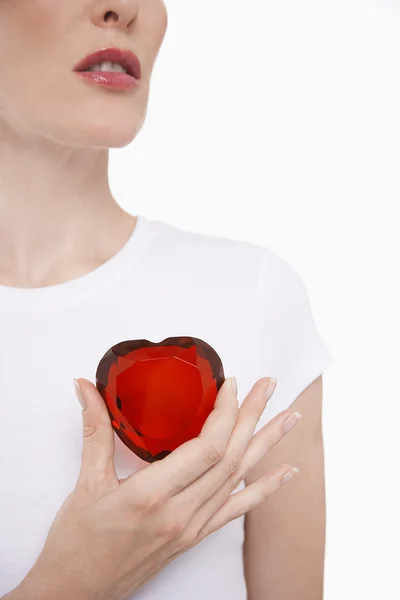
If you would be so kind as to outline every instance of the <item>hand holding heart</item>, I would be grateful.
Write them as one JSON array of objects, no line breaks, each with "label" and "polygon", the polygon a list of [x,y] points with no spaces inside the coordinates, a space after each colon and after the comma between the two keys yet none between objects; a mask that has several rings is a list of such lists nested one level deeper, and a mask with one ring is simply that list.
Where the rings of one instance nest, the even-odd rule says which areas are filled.
[{"label": "hand holding heart", "polygon": [[81,468],[76,485],[59,510],[51,526],[41,553],[26,577],[9,597],[46,598],[85,600],[123,600],[152,578],[171,561],[229,522],[249,511],[282,486],[282,477],[292,469],[291,464],[278,466],[244,489],[231,495],[251,468],[263,457],[266,452],[283,438],[283,422],[293,411],[289,409],[278,414],[253,436],[254,430],[268,400],[267,388],[271,378],[265,377],[256,382],[239,408],[231,379],[226,379],[218,393],[214,407],[198,436],[184,443],[163,459],[145,466],[121,481],[116,474],[114,462],[114,431],[103,399],[94,385],[86,379],[79,380],[82,396],[87,406],[83,412],[83,444]]}]

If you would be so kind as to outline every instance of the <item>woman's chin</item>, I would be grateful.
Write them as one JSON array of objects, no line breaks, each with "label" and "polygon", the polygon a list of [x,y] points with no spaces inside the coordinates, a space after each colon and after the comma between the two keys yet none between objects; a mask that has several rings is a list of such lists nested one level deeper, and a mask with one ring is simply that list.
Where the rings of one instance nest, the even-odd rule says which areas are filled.
[{"label": "woman's chin", "polygon": [[127,123],[115,123],[104,120],[103,122],[79,124],[70,122],[67,127],[55,127],[51,131],[47,130],[42,132],[45,136],[62,145],[81,148],[122,148],[130,144],[137,136],[143,125],[143,121]]}]

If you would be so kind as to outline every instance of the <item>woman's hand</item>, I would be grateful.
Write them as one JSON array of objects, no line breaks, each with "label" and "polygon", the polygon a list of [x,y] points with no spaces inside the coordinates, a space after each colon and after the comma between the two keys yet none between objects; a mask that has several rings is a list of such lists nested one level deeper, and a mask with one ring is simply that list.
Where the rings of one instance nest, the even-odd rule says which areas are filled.
[{"label": "woman's hand", "polygon": [[94,385],[86,379],[78,380],[88,409],[82,411],[84,436],[81,469],[76,486],[61,507],[52,524],[41,553],[32,569],[14,592],[16,597],[43,598],[85,600],[123,600],[154,576],[167,564],[210,534],[253,508],[282,486],[282,477],[293,468],[289,465],[280,465],[243,490],[230,495],[261,457],[283,437],[282,423],[293,411],[284,411],[271,420],[254,436],[254,430],[268,400],[266,391],[270,378],[265,377],[257,381],[239,409],[237,399],[228,378],[220,389],[215,404],[199,436],[183,444],[162,460],[146,465],[127,478],[118,480],[114,463],[114,433],[104,401]]}]

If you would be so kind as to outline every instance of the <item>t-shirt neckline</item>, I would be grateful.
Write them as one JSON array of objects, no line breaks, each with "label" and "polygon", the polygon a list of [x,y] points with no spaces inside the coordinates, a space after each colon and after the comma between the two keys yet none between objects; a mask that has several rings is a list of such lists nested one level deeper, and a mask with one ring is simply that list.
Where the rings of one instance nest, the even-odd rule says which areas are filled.
[{"label": "t-shirt neckline", "polygon": [[127,241],[112,257],[91,271],[71,280],[54,285],[36,288],[26,288],[0,285],[0,306],[6,306],[14,308],[20,308],[43,307],[62,304],[66,301],[82,299],[85,295],[96,293],[99,289],[108,287],[121,275],[128,269],[136,265],[142,256],[148,241],[146,234],[150,221],[143,215],[137,213],[135,227]]}]

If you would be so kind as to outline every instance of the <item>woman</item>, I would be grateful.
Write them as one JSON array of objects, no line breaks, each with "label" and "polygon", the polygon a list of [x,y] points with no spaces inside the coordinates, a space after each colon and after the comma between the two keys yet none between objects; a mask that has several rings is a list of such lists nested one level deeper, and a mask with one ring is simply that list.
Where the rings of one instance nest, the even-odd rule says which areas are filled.
[{"label": "woman", "polygon": [[[324,495],[320,410],[322,395],[321,373],[333,360],[314,323],[307,293],[295,270],[272,251],[253,244],[188,232],[168,224],[125,213],[113,197],[108,186],[108,148],[123,147],[136,137],[145,119],[151,73],[168,24],[163,0],[68,0],[0,0],[0,267],[1,397],[3,416],[0,427],[2,490],[1,496],[0,593],[13,600],[29,598],[121,600],[125,598],[191,600],[205,599],[321,598],[324,537]],[[92,383],[99,360],[112,345],[128,339],[158,340],[181,335],[197,336],[212,345],[221,357],[225,373],[234,373],[237,379],[227,378],[200,435],[153,464],[145,463],[115,436],[103,400]],[[81,375],[75,384],[82,411],[72,401],[72,378]],[[114,54],[92,54],[102,48],[114,48]],[[81,74],[91,64],[93,73]],[[283,488],[298,468],[299,474]]]}]

